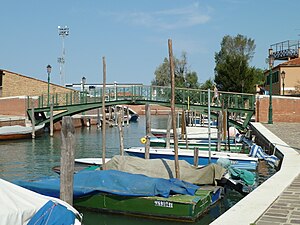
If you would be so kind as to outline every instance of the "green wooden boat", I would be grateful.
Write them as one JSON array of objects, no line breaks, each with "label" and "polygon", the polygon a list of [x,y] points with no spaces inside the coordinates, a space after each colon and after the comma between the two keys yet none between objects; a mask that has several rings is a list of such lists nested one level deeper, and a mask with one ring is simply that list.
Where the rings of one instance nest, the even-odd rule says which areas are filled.
[{"label": "green wooden boat", "polygon": [[141,216],[151,218],[193,222],[209,209],[210,205],[212,204],[220,198],[221,191],[220,187],[216,190],[203,189],[199,188],[196,192],[194,196],[188,195],[173,195],[167,198],[154,196],[155,197],[132,197],[108,194],[106,193],[102,193],[75,199],[74,202],[75,207],[83,207],[90,210],[114,213],[136,216]]}]

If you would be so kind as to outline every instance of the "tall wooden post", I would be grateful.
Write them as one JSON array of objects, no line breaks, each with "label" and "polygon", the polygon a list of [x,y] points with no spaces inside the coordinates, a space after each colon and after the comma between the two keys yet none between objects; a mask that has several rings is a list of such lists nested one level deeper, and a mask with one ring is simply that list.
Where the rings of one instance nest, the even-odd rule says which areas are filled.
[{"label": "tall wooden post", "polygon": [[108,108],[109,115],[108,116],[109,121],[113,120],[112,119],[112,109],[110,105]]},{"label": "tall wooden post", "polygon": [[123,132],[122,119],[122,115],[120,114],[118,114],[118,125],[119,133],[120,149],[120,155],[123,156],[124,154],[124,137]]},{"label": "tall wooden post", "polygon": [[221,151],[221,147],[222,133],[223,120],[223,116],[222,111],[219,111],[218,116],[218,130],[217,137],[218,141],[217,146],[217,151]]},{"label": "tall wooden post", "polygon": [[122,104],[122,109],[121,107],[122,111],[121,113],[122,117],[122,126],[124,126],[124,106]]},{"label": "tall wooden post", "polygon": [[211,110],[210,106],[211,104],[210,89],[208,89],[208,134],[209,150],[209,157],[208,162],[210,165],[211,161]]},{"label": "tall wooden post", "polygon": [[64,200],[65,201],[71,205],[73,204],[73,177],[74,171],[75,149],[75,129],[72,120],[73,119],[69,116],[65,117],[63,117],[62,124],[61,134],[62,138],[61,155],[61,162],[60,185],[60,199]]},{"label": "tall wooden post", "polygon": [[178,158],[178,140],[176,128],[176,122],[175,117],[176,119],[175,104],[175,82],[174,65],[172,47],[172,41],[170,38],[168,41],[169,57],[170,67],[171,85],[171,107],[172,117],[173,133],[174,145],[175,163],[175,170],[176,178],[179,179],[180,179],[179,163]]},{"label": "tall wooden post", "polygon": [[166,148],[170,148],[170,135],[171,137],[170,132],[172,124],[172,116],[171,111],[168,116],[167,128],[166,139]]},{"label": "tall wooden post", "polygon": [[127,127],[129,124],[129,116],[130,116],[129,112],[129,108],[128,105],[126,109],[127,117],[126,117],[127,119],[126,123],[127,121]]},{"label": "tall wooden post", "polygon": [[106,64],[105,57],[102,58],[103,64],[103,79],[102,96],[102,121],[103,119],[102,128],[102,169],[105,170],[106,168],[105,162],[106,154],[106,120],[105,103],[106,85]]},{"label": "tall wooden post", "polygon": [[197,167],[198,167],[199,157],[199,150],[196,146],[194,149],[194,166]]},{"label": "tall wooden post", "polygon": [[150,139],[151,127],[151,123],[150,119],[151,115],[151,110],[149,105],[148,102],[145,106],[146,120],[146,136],[145,153],[145,159],[149,159],[150,157]]},{"label": "tall wooden post", "polygon": [[34,106],[34,101],[32,98],[31,104],[32,110],[31,111],[31,115],[32,129],[32,139],[36,138],[35,137],[35,118],[34,113],[35,115],[34,110],[35,107]]},{"label": "tall wooden post", "polygon": [[181,123],[181,139],[184,140],[186,135],[186,123],[184,122],[186,122],[185,118],[186,120],[185,116],[185,112],[186,111],[182,110]]},{"label": "tall wooden post", "polygon": [[50,137],[53,137],[53,103],[51,103],[50,106]]},{"label": "tall wooden post", "polygon": [[100,128],[101,124],[100,114],[100,110],[101,109],[97,108],[97,128]]}]

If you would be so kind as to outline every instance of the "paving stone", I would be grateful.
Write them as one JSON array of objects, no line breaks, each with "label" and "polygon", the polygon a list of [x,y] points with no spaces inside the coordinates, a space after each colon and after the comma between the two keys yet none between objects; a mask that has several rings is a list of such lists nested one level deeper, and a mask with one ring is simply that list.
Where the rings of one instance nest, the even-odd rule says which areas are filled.
[{"label": "paving stone", "polygon": [[286,215],[290,212],[288,210],[276,209],[270,209],[266,212],[274,214],[281,214]]},{"label": "paving stone", "polygon": [[283,223],[288,221],[287,218],[281,218],[277,217],[265,216],[265,215],[261,217],[261,221],[265,221],[274,222]]},{"label": "paving stone", "polygon": [[255,223],[255,225],[281,225],[281,223],[277,223],[265,221],[257,221],[259,222]]}]

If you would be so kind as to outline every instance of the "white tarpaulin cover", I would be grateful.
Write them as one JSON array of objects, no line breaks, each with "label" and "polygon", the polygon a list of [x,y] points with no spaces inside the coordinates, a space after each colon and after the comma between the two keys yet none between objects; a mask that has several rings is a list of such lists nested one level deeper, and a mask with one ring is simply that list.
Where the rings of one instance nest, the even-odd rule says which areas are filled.
[{"label": "white tarpaulin cover", "polygon": [[[160,159],[145,159],[137,157],[127,156],[114,156],[110,161],[106,163],[106,168],[131,173],[137,174],[141,174],[152,177],[169,179],[175,177],[175,164],[174,160]],[[183,160],[179,160],[180,179],[184,181],[192,183],[198,185],[204,185],[208,184],[210,185],[215,184],[216,180],[220,180],[226,172],[226,169],[216,164],[211,164],[206,166],[202,168],[196,168],[192,166]]]},{"label": "white tarpaulin cover", "polygon": [[66,203],[58,199],[45,196],[39,194],[26,189],[6,181],[0,178],[0,224],[7,225],[20,225],[27,224],[36,212],[44,205],[50,200],[54,201],[66,206],[70,210],[74,212],[77,216],[79,213],[75,209]]},{"label": "white tarpaulin cover", "polygon": [[[17,134],[27,134],[32,132],[32,127],[28,127],[17,125],[13,126],[8,126],[0,127],[0,135],[4,135]],[[36,126],[35,127],[35,131],[37,131],[41,129],[46,125],[44,124]]]}]

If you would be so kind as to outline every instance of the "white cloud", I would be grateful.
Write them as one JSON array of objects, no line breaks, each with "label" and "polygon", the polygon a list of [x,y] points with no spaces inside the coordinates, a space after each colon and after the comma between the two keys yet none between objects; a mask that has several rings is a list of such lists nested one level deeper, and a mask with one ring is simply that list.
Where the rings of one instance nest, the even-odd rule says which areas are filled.
[{"label": "white cloud", "polygon": [[130,24],[142,26],[147,27],[151,27],[159,29],[178,29],[195,26],[207,23],[211,18],[209,14],[210,9],[204,9],[200,8],[199,3],[194,3],[196,4],[189,5],[185,7],[179,8],[175,8],[157,11],[147,12],[140,12],[118,13],[111,13],[118,21],[125,22]]}]

